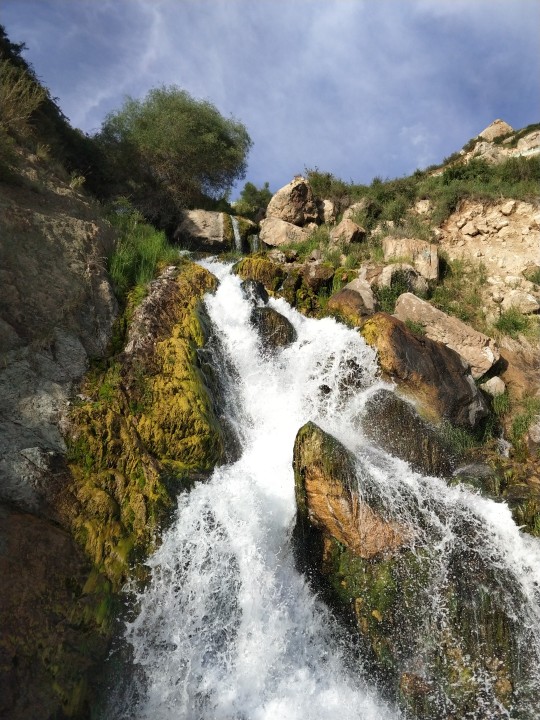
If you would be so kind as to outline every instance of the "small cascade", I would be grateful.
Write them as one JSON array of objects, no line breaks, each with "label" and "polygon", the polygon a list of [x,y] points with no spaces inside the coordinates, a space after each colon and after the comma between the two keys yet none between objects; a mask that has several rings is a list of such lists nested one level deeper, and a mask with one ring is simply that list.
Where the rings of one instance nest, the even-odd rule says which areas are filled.
[{"label": "small cascade", "polygon": [[234,237],[235,249],[240,252],[243,250],[242,245],[242,241],[240,232],[238,219],[234,216],[230,215],[233,229]]},{"label": "small cascade", "polygon": [[[296,513],[292,464],[293,443],[298,429],[310,419],[341,442],[356,457],[363,484],[361,491],[394,517],[418,529],[412,548],[419,561],[430,560],[424,596],[417,599],[424,620],[426,653],[450,623],[447,586],[470,575],[474,579],[465,590],[471,592],[477,567],[500,579],[478,590],[496,593],[511,619],[522,626],[515,649],[531,672],[515,715],[492,699],[492,677],[481,678],[486,691],[468,711],[468,720],[534,719],[540,692],[540,549],[537,541],[519,532],[505,504],[495,503],[464,488],[450,487],[441,479],[424,477],[365,440],[359,422],[368,399],[386,385],[378,377],[375,353],[357,333],[331,319],[313,320],[300,315],[281,299],[270,299],[270,305],[293,324],[297,338],[290,346],[268,354],[250,321],[252,309],[229,265],[207,260],[203,264],[221,280],[217,292],[205,300],[209,315],[233,369],[225,393],[242,453],[238,461],[216,468],[212,478],[179,498],[177,517],[148,563],[152,576],[146,589],[136,593],[132,619],[126,624],[124,641],[132,656],[128,687],[110,701],[106,720],[171,720],[179,718],[209,720],[397,720],[404,717],[379,691],[348,635],[313,592],[294,564],[290,536]],[[467,678],[467,655],[452,647]],[[461,557],[469,564],[465,575],[456,563]],[[351,384],[351,367],[362,368]],[[448,703],[446,717],[457,717]]]}]

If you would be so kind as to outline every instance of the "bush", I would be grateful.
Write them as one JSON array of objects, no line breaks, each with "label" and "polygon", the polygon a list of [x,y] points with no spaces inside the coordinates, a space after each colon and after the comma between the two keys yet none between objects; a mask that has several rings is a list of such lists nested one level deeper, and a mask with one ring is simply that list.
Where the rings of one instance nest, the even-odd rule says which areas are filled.
[{"label": "bush", "polygon": [[399,296],[404,293],[410,292],[408,272],[400,270],[393,274],[390,286],[382,287],[378,287],[375,293],[379,304],[382,311],[390,314],[394,312],[396,303]]},{"label": "bush", "polygon": [[494,324],[494,327],[502,333],[515,338],[521,333],[527,332],[530,328],[531,324],[531,320],[516,308],[512,307],[506,311],[502,312],[500,316]]},{"label": "bush", "polygon": [[128,97],[121,109],[108,115],[97,138],[109,162],[109,191],[113,194],[131,195],[136,207],[149,219],[157,221],[161,227],[174,226],[181,209],[200,202],[205,197],[217,198],[230,190],[234,182],[245,175],[247,153],[251,146],[251,140],[244,126],[233,119],[225,119],[210,102],[196,100],[177,86],[153,88],[142,102]]},{"label": "bush", "polygon": [[0,63],[0,126],[6,131],[22,136],[28,135],[31,129],[28,121],[30,117],[46,97],[46,91],[22,68],[15,66],[9,59],[2,59]]}]

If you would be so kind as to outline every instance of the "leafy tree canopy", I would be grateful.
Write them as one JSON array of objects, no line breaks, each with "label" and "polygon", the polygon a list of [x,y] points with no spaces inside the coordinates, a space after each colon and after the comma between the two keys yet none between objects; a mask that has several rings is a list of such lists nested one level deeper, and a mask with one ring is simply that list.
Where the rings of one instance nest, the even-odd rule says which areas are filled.
[{"label": "leafy tree canopy", "polygon": [[228,193],[235,181],[245,176],[247,155],[252,143],[245,127],[235,119],[223,117],[211,102],[197,100],[176,86],[164,86],[150,91],[142,101],[128,97],[120,109],[108,115],[97,138],[106,152],[109,163],[109,179],[111,194],[128,194],[147,217],[165,226],[174,222],[180,209],[198,204],[206,197],[217,198]]},{"label": "leafy tree canopy", "polygon": [[260,210],[264,211],[268,205],[272,197],[272,193],[269,187],[269,183],[265,182],[263,187],[259,189],[252,183],[248,181],[241,192],[239,200],[235,204],[235,209],[238,214],[248,217],[255,217]]}]

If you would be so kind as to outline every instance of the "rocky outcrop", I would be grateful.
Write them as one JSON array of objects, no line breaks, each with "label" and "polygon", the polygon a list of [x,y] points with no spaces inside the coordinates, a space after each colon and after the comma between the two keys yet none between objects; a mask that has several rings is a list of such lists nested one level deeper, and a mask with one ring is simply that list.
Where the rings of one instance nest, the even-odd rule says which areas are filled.
[{"label": "rocky outcrop", "polygon": [[0,571],[2,578],[0,590],[0,716],[17,720],[32,717],[66,717],[87,712],[87,683],[103,658],[106,647],[106,630],[112,607],[110,586],[105,578],[95,571],[67,529],[66,516],[73,503],[68,490],[70,477],[65,460],[66,446],[63,434],[74,390],[92,360],[104,356],[107,350],[118,309],[104,263],[114,244],[114,234],[94,203],[49,172],[45,172],[33,158],[21,155],[20,171],[41,188],[38,194],[25,181],[0,187],[0,419]]},{"label": "rocky outcrop", "polygon": [[297,244],[306,240],[309,236],[309,231],[282,219],[274,217],[268,217],[261,221],[259,237],[261,242],[270,247],[278,247],[282,245]]},{"label": "rocky outcrop", "polygon": [[383,239],[383,251],[385,261],[398,261],[412,264],[417,271],[427,280],[437,280],[439,273],[439,266],[437,246],[421,240],[406,238],[387,237]]},{"label": "rocky outcrop", "polygon": [[310,184],[305,178],[299,176],[294,178],[291,182],[279,190],[274,194],[267,207],[266,212],[266,218],[276,218],[300,227],[312,222],[318,222],[319,218],[319,211]]},{"label": "rocky outcrop", "polygon": [[404,293],[397,300],[394,313],[396,317],[404,322],[408,320],[421,325],[427,338],[444,344],[459,354],[470,366],[473,379],[481,378],[499,360],[499,352],[495,341],[482,333],[476,331],[458,319],[447,315],[430,304],[410,293]]},{"label": "rocky outcrop", "polygon": [[[298,567],[306,574],[315,590],[328,602],[360,643],[363,670],[368,667],[408,715],[422,720],[448,720],[450,707],[452,717],[466,717],[477,710],[479,696],[487,717],[503,716],[527,686],[528,674],[536,661],[533,653],[517,649],[519,622],[505,608],[499,579],[474,547],[474,521],[462,520],[458,531],[463,541],[448,550],[443,563],[436,535],[416,540],[414,552],[408,546],[416,535],[413,527],[384,516],[380,497],[375,508],[368,505],[362,489],[366,471],[363,465],[353,461],[344,446],[310,422],[299,430],[294,447],[295,490],[297,513],[293,539]],[[432,595],[437,586],[436,603]]]},{"label": "rocky outcrop", "polygon": [[486,141],[490,142],[496,139],[496,138],[510,134],[514,132],[513,128],[509,124],[504,121],[500,119],[495,119],[489,126],[479,133],[479,137],[481,137]]},{"label": "rocky outcrop", "polygon": [[286,347],[296,340],[297,334],[293,326],[290,321],[274,309],[270,307],[259,307],[253,309],[250,318],[251,323],[255,326],[263,342],[263,347],[271,352],[279,348]]},{"label": "rocky outcrop", "polygon": [[435,423],[446,420],[455,425],[469,429],[475,428],[481,420],[488,415],[488,409],[485,401],[475,385],[467,363],[454,351],[442,344],[425,337],[420,337],[411,332],[403,322],[385,313],[377,313],[363,325],[362,333],[367,342],[377,349],[380,366],[384,373],[398,383],[401,392],[414,400],[425,417]]}]

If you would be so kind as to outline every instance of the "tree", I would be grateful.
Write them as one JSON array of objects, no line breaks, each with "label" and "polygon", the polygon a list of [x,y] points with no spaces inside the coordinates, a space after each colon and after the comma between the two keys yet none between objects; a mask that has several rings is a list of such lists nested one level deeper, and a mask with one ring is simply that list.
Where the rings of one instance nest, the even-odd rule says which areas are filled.
[{"label": "tree", "polygon": [[239,200],[235,204],[235,209],[238,214],[248,217],[255,217],[260,210],[264,211],[268,205],[272,196],[268,182],[265,182],[263,187],[259,189],[252,183],[248,181],[241,192]]},{"label": "tree", "polygon": [[247,155],[252,143],[245,127],[233,118],[224,118],[210,102],[197,100],[176,86],[164,86],[150,91],[142,101],[127,97],[121,109],[108,115],[97,138],[108,156],[110,193],[130,195],[134,204],[150,219],[164,227],[175,224],[181,208],[192,206],[209,197],[216,198],[228,192],[235,181],[245,176]]}]

